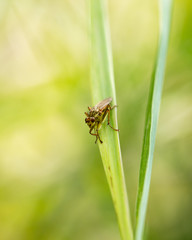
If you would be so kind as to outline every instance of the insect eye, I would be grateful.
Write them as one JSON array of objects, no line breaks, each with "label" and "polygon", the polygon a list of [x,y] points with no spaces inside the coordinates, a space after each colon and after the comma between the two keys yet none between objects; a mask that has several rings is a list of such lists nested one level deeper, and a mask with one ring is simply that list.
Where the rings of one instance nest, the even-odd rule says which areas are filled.
[{"label": "insect eye", "polygon": [[91,122],[94,122],[96,120],[93,118],[91,118]]},{"label": "insect eye", "polygon": [[85,118],[85,122],[87,123],[89,121],[88,118]]}]

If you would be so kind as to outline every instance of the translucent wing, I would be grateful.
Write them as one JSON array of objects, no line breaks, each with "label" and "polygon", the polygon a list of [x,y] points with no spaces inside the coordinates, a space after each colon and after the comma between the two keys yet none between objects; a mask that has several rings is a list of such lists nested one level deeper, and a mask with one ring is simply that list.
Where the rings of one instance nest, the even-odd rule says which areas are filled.
[{"label": "translucent wing", "polygon": [[96,105],[95,106],[94,108],[98,110],[103,110],[106,106],[112,102],[112,98],[110,97],[111,98],[107,98],[101,101]]}]

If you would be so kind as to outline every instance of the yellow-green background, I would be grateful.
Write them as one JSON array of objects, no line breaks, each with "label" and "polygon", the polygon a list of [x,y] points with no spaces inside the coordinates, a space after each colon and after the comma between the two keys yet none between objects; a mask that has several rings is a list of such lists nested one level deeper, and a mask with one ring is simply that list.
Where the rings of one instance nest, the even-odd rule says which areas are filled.
[{"label": "yellow-green background", "polygon": [[[39,1],[35,0],[0,0],[0,7],[0,240],[120,240],[118,227],[107,183],[105,177],[97,145],[94,144],[94,137],[88,134],[88,128],[84,122],[84,112],[91,103],[89,50],[90,44],[88,28],[89,22],[88,1],[72,0]],[[192,70],[192,0],[176,0],[173,11],[173,16],[164,87],[158,129],[145,233],[148,240],[192,240]],[[158,25],[158,1],[150,0],[123,0],[117,1],[113,0],[108,3],[111,30],[118,109],[118,116],[122,153],[133,224],[135,220],[134,216],[145,115],[148,92],[157,47]]]}]

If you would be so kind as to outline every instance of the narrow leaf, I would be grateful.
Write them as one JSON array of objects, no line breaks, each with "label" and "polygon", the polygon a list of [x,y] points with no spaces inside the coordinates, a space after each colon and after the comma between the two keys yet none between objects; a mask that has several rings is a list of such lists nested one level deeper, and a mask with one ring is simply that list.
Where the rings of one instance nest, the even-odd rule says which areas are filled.
[{"label": "narrow leaf", "polygon": [[172,4],[172,0],[159,0],[160,5],[160,31],[158,51],[154,73],[152,77],[151,86],[149,95],[148,104],[146,115],[145,129],[142,152],[140,170],[139,183],[137,200],[136,213],[136,231],[135,240],[141,240],[142,238],[144,229],[146,213],[149,192],[151,176],[153,156],[155,144],[155,140],[160,106],[162,92],[163,82],[165,67],[169,36],[170,31],[170,27]]},{"label": "narrow leaf", "polygon": [[[109,27],[108,22],[106,0],[89,0],[90,6],[91,24],[90,28],[92,44],[91,45],[91,83],[92,89],[93,105],[106,98],[111,97],[113,98],[112,105],[116,105],[116,98],[112,58],[110,38]],[[99,132],[103,143],[102,145],[98,140],[98,143],[102,159],[106,175],[109,185],[114,205],[116,212],[121,234],[123,240],[133,239],[131,223],[129,213],[129,209],[128,200],[124,176],[118,132],[117,132],[112,129],[104,122]],[[117,123],[117,111],[116,108],[111,111],[111,124],[114,128],[118,128]]]}]

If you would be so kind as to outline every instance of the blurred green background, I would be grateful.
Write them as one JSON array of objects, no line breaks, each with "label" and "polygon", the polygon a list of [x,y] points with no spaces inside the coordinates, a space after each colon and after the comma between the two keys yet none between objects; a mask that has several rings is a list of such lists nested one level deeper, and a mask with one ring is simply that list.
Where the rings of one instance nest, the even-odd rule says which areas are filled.
[{"label": "blurred green background", "polygon": [[[94,144],[95,138],[88,134],[88,128],[84,122],[84,113],[91,104],[89,49],[90,45],[88,28],[89,22],[88,1],[57,0],[53,1],[33,0],[0,0],[0,7],[0,201],[0,240],[7,240],[112,240],[120,240],[119,230],[97,145]],[[183,240],[192,239],[192,88],[192,0],[176,0],[173,11],[173,16],[164,87],[157,137],[146,225],[146,238],[152,240]],[[145,112],[151,75],[157,48],[158,30],[158,1],[150,0],[139,0],[119,1],[111,0],[109,4],[109,10],[115,73],[121,146],[133,224],[135,220],[134,216],[145,116]]]}]

